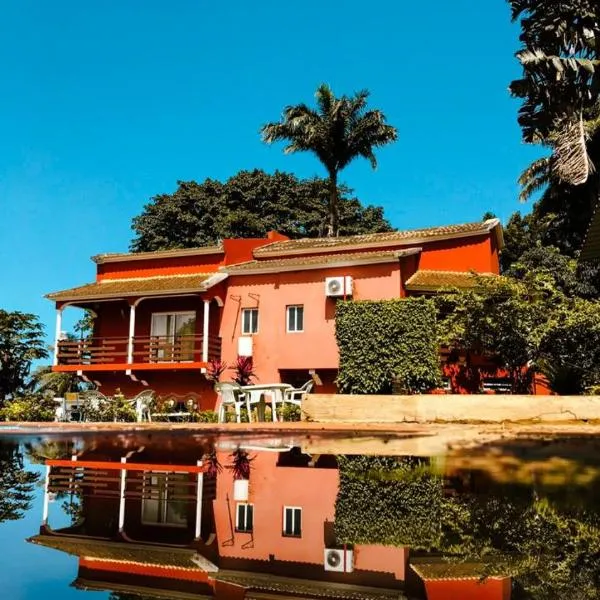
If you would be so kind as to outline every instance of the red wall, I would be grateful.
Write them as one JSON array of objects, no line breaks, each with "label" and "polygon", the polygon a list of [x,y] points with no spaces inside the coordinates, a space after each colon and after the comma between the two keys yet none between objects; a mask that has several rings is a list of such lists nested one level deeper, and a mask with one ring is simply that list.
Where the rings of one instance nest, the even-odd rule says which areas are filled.
[{"label": "red wall", "polygon": [[427,594],[427,600],[510,600],[511,594],[511,578],[495,579],[490,578],[482,582],[475,580],[434,580],[425,582],[425,586]]},{"label": "red wall", "polygon": [[498,273],[498,263],[497,252],[492,246],[491,235],[487,234],[481,236],[427,243],[423,244],[419,262],[419,269],[424,270],[459,271],[469,271]]}]

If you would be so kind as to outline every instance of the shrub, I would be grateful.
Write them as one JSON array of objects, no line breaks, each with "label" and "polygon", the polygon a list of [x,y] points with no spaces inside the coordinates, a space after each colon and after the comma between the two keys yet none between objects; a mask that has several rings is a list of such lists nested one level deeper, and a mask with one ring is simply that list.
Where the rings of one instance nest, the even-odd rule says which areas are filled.
[{"label": "shrub", "polygon": [[439,385],[440,377],[439,357],[436,339],[435,305],[429,299],[402,299],[385,301],[338,302],[336,313],[336,337],[339,349],[340,365],[337,383],[343,393],[368,394],[391,393],[394,380],[407,393],[425,392]]},{"label": "shrub", "polygon": [[204,410],[206,411],[193,412],[191,416],[191,420],[195,422],[204,423],[218,423],[218,415],[215,411],[211,410]]},{"label": "shrub", "polygon": [[82,420],[90,422],[134,422],[138,419],[135,410],[131,403],[127,401],[123,395],[117,394],[112,398],[105,400],[92,395],[87,395],[83,394],[80,405]]},{"label": "shrub", "polygon": [[56,412],[56,405],[53,398],[35,395],[34,396],[18,397],[7,402],[4,408],[0,409],[0,420],[11,421],[27,421],[31,422],[54,421]]},{"label": "shrub", "polygon": [[301,421],[301,409],[299,406],[292,404],[285,404],[281,407],[280,405],[277,409],[277,415],[280,420],[287,421]]}]

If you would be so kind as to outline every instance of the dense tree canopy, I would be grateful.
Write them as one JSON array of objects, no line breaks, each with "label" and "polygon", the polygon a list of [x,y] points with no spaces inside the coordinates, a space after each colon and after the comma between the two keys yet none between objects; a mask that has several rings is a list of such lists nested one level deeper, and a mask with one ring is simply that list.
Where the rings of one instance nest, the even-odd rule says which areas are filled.
[{"label": "dense tree canopy", "polygon": [[264,125],[262,129],[263,140],[269,143],[283,141],[288,143],[285,149],[285,153],[304,152],[311,152],[317,157],[327,171],[329,182],[329,224],[327,232],[329,236],[339,236],[341,219],[339,204],[338,177],[340,172],[359,156],[370,161],[373,168],[377,165],[374,149],[395,141],[397,137],[397,130],[387,123],[384,114],[379,110],[367,110],[368,91],[363,90],[350,97],[346,96],[336,97],[327,84],[322,84],[317,90],[315,95],[317,106],[316,111],[305,104],[285,107],[281,121]]},{"label": "dense tree canopy", "polygon": [[[208,179],[201,183],[180,181],[174,194],[161,194],[151,199],[140,215],[134,218],[132,227],[136,235],[130,247],[136,252],[175,248],[185,248],[213,244],[224,238],[233,237],[262,237],[270,230],[276,230],[293,238],[325,236],[327,226],[329,190],[327,181],[322,179],[301,180],[290,174],[276,171],[273,175],[257,169],[252,171],[242,171],[224,182]],[[340,233],[345,235],[388,231],[392,228],[385,218],[381,207],[362,205],[359,200],[351,196],[351,190],[343,186],[340,189]]]},{"label": "dense tree canopy", "polygon": [[0,408],[7,396],[18,394],[26,385],[30,370],[32,361],[48,357],[48,352],[44,342],[43,327],[35,315],[16,311],[10,312],[0,309]]}]

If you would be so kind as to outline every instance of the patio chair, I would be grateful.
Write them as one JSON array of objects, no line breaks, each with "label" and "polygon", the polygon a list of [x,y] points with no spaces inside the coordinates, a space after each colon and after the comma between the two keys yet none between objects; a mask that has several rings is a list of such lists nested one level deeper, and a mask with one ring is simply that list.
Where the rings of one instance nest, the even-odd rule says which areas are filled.
[{"label": "patio chair", "polygon": [[136,414],[137,422],[143,422],[145,419],[148,423],[152,421],[151,413],[156,401],[156,393],[152,390],[144,390],[139,393],[133,398],[128,401],[135,410]]},{"label": "patio chair", "polygon": [[82,400],[81,404],[77,407],[73,407],[71,410],[71,414],[79,412],[79,421],[88,421],[90,415],[85,413],[88,406],[91,411],[98,411],[103,403],[110,402],[109,398],[97,390],[89,390],[80,394],[80,400]]},{"label": "patio chair", "polygon": [[217,383],[215,386],[215,391],[219,394],[218,409],[218,421],[221,423],[225,422],[226,408],[229,406],[233,406],[236,414],[236,420],[239,424],[241,421],[241,408],[245,401],[245,395],[238,384],[234,383]]},{"label": "patio chair", "polygon": [[287,403],[300,407],[305,396],[311,392],[314,386],[314,381],[311,379],[304,384],[299,388],[292,388],[286,391],[284,395],[284,404]]}]

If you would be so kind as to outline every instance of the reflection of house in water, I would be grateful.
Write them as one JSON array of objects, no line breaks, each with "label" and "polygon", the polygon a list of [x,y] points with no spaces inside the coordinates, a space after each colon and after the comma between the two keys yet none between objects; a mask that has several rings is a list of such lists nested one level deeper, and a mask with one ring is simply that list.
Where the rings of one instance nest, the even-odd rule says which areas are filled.
[{"label": "reflection of house in water", "polygon": [[[80,454],[75,460],[48,460],[44,521],[40,534],[30,540],[79,557],[79,571],[75,585],[87,589],[104,589],[158,596],[233,599],[319,598],[392,599],[404,598],[405,565],[408,555],[404,548],[364,545],[343,548],[336,544],[333,527],[339,480],[336,458],[329,455],[308,457],[297,449],[283,452],[254,451],[248,492],[235,485],[230,452],[216,452],[224,468],[215,478],[207,472],[207,464],[202,462],[203,450],[199,444],[195,449],[172,444],[168,452],[154,445],[127,453],[99,446]],[[48,523],[48,494],[77,493],[82,501],[82,521],[66,529],[52,530]],[[493,595],[478,597],[501,598]]]}]

